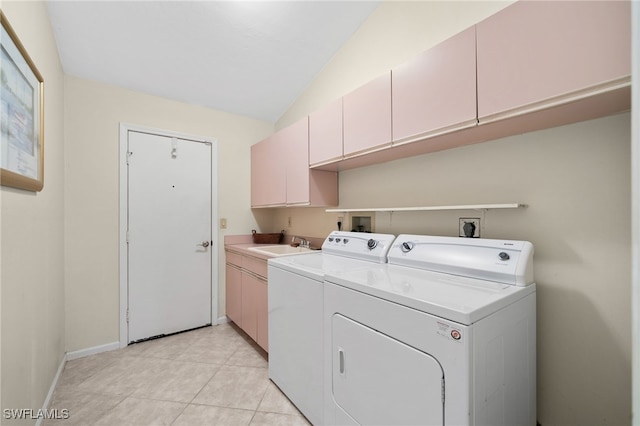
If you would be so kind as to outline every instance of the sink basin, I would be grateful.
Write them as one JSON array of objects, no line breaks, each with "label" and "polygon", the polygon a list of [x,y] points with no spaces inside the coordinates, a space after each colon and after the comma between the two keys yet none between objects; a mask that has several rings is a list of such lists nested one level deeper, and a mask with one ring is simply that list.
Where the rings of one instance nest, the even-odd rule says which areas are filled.
[{"label": "sink basin", "polygon": [[305,253],[309,253],[315,251],[309,248],[299,247],[293,247],[289,245],[271,245],[273,246],[254,247],[248,248],[248,250],[263,254],[270,256],[275,256],[275,257],[291,255]]}]

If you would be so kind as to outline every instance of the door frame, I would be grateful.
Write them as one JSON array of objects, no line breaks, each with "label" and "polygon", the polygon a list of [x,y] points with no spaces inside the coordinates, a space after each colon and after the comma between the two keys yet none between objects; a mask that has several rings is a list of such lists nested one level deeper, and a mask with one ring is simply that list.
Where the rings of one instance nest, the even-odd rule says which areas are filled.
[{"label": "door frame", "polygon": [[219,276],[218,272],[219,240],[219,232],[217,227],[218,219],[218,144],[216,139],[209,138],[120,122],[119,127],[119,274],[119,343],[121,349],[128,345],[127,311],[128,307],[128,255],[127,240],[128,218],[128,177],[127,160],[128,132],[132,131],[151,134],[165,137],[183,139],[199,142],[206,142],[211,144],[211,227],[212,236],[211,255],[211,325],[218,325]]}]

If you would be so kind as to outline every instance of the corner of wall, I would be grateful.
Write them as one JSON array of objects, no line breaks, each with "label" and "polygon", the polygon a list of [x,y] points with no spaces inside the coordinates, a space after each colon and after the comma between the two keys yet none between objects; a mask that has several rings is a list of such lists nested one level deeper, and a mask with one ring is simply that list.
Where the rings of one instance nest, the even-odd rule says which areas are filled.
[{"label": "corner of wall", "polygon": [[[46,3],[2,0],[2,10],[43,78],[45,87],[44,108],[44,190],[37,193],[2,187],[0,193],[2,280],[0,284],[1,304],[0,310],[2,331],[0,348],[1,374],[2,378],[0,394],[1,409],[42,408],[65,356],[64,247],[63,205],[64,201],[64,165],[63,72],[49,19]],[[2,419],[10,424],[16,419]]]}]

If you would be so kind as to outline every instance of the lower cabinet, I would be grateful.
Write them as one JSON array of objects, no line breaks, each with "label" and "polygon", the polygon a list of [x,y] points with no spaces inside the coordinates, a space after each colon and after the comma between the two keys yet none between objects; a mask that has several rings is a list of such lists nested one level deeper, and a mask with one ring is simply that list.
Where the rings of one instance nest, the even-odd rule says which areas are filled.
[{"label": "lower cabinet", "polygon": [[241,328],[254,340],[257,341],[257,299],[258,287],[260,284],[260,280],[249,273],[243,272],[242,275],[242,294],[241,298],[242,302]]},{"label": "lower cabinet", "polygon": [[259,280],[256,293],[257,297],[257,337],[256,341],[264,350],[268,352],[268,304],[267,281]]},{"label": "lower cabinet", "polygon": [[228,318],[241,328],[242,326],[241,318],[242,308],[242,293],[241,289],[242,283],[242,273],[240,267],[227,263],[226,266],[226,314]]},{"label": "lower cabinet", "polygon": [[226,251],[226,316],[246,333],[266,351],[268,351],[268,316],[267,295],[266,260]]}]

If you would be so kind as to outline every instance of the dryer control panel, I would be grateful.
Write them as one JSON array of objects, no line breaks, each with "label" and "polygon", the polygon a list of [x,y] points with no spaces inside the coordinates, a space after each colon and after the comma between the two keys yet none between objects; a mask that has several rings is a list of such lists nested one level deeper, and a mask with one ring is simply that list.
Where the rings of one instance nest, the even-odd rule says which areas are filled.
[{"label": "dryer control panel", "polygon": [[389,263],[426,270],[520,286],[526,286],[533,283],[533,245],[527,241],[522,241],[460,238],[403,234],[398,236],[388,254]]}]

